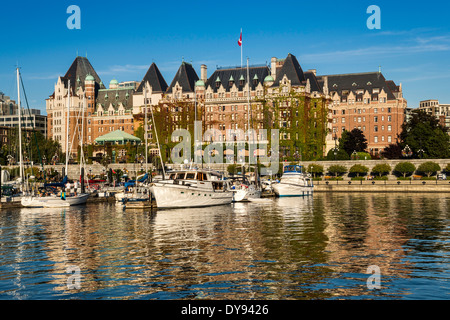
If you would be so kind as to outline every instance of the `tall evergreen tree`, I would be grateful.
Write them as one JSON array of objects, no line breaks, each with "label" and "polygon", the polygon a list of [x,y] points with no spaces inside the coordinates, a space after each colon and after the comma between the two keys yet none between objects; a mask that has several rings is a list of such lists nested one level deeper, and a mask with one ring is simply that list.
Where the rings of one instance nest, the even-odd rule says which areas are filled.
[{"label": "tall evergreen tree", "polygon": [[356,128],[351,131],[344,131],[339,141],[339,148],[345,150],[347,154],[351,155],[354,151],[359,152],[364,152],[367,148],[368,144],[363,132]]},{"label": "tall evergreen tree", "polygon": [[440,125],[438,119],[432,115],[430,115],[423,111],[418,111],[413,113],[410,119],[402,125],[402,130],[400,137],[402,147],[409,146],[413,153],[413,158],[446,158],[450,157],[450,137],[448,133],[448,129]]}]

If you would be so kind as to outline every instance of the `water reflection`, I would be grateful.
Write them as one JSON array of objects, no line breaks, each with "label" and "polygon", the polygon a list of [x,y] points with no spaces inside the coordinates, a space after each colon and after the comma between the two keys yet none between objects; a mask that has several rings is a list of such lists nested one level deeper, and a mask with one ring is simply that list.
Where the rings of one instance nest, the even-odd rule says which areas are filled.
[{"label": "water reflection", "polygon": [[[315,194],[314,197],[273,199],[254,203],[236,203],[230,206],[196,209],[183,209],[145,212],[141,210],[125,211],[113,204],[90,204],[85,207],[73,207],[62,209],[37,209],[3,210],[0,216],[0,299],[40,299],[67,298],[90,299],[296,299],[371,298],[448,298],[448,288],[441,282],[448,279],[449,197],[438,195],[370,194]],[[366,289],[367,269],[371,265],[379,266],[382,273],[382,289],[374,291]],[[81,269],[81,289],[68,289],[67,282],[69,275],[66,269],[75,265]],[[414,283],[419,279],[429,281],[419,291]]]}]

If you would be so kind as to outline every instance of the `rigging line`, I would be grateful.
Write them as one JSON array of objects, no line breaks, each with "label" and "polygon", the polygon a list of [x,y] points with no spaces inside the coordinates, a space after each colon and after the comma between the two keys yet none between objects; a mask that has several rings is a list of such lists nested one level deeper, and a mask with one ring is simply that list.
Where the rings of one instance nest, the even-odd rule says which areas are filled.
[{"label": "rigging line", "polygon": [[[75,127],[74,132],[70,146],[71,146],[71,149],[73,149],[73,145],[76,134],[77,132],[78,134],[78,138],[81,135],[80,130],[78,125],[78,121],[80,117],[81,111],[82,110],[78,110],[78,115],[77,113],[74,117],[73,115],[72,118],[75,118],[76,122],[75,123]],[[69,115],[69,120],[71,117],[69,113]],[[69,128],[70,130],[70,125]]]},{"label": "rigging line", "polygon": [[[33,134],[34,136],[37,149],[39,160],[41,163],[42,169],[44,173],[44,167],[38,143],[35,127],[35,123],[33,122],[32,121],[32,126]],[[31,113],[25,89],[22,76],[19,70],[19,76],[23,91],[24,96],[26,103],[28,111],[28,116],[31,117]],[[27,146],[29,147],[30,156],[30,160],[31,162],[32,155],[31,151],[31,147]]]}]

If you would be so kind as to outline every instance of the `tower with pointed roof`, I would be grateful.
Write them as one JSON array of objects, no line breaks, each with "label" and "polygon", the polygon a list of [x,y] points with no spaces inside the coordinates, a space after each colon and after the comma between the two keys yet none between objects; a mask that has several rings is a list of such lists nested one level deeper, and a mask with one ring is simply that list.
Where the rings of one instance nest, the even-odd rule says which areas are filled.
[{"label": "tower with pointed roof", "polygon": [[[84,143],[90,143],[88,131],[88,119],[94,111],[96,97],[100,88],[101,81],[95,70],[88,59],[84,57],[77,56],[72,63],[64,76],[60,76],[55,84],[53,94],[46,99],[47,121],[47,136],[60,143],[64,153],[66,147],[67,125],[69,128],[69,152],[75,160],[81,137],[81,123],[83,123],[81,117],[83,100],[86,104],[84,114],[85,118],[83,132]],[[70,115],[67,114],[67,105],[70,96]]]}]

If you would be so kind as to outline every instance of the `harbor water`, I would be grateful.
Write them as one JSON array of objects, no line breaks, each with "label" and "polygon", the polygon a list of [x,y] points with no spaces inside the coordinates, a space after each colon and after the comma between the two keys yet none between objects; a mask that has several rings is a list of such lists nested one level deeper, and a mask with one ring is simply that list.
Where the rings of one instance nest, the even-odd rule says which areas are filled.
[{"label": "harbor water", "polygon": [[[84,206],[61,209],[2,209],[0,215],[0,300],[66,299],[155,299],[159,300],[182,299],[250,299],[273,300],[309,299],[449,299],[450,287],[449,243],[450,237],[450,194],[317,193],[310,197],[296,198],[264,199],[260,201],[197,209],[157,210],[125,210],[113,203],[89,203]],[[370,270],[377,270],[378,282],[371,282],[375,274]]]}]

